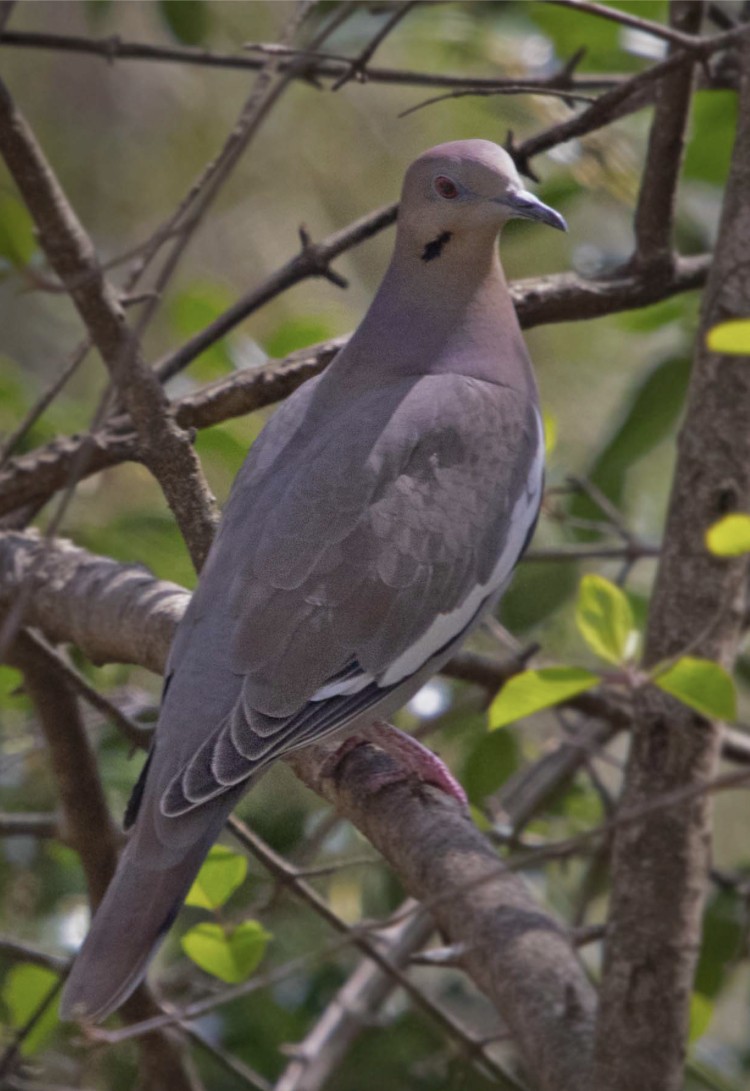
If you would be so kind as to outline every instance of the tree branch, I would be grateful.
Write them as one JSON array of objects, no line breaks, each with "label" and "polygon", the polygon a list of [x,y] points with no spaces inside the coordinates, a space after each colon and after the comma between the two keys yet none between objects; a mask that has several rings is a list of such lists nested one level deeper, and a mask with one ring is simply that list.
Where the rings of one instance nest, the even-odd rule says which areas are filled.
[{"label": "tree branch", "polygon": [[359,828],[390,863],[411,895],[427,903],[448,943],[463,949],[462,966],[497,1008],[520,1050],[526,1069],[542,1091],[577,1091],[587,1066],[593,1037],[594,994],[577,960],[566,931],[532,901],[526,887],[513,873],[504,870],[494,849],[453,800],[437,790],[411,782],[400,782],[374,793],[368,787],[374,775],[393,770],[393,758],[368,743],[352,750],[337,768],[336,779],[324,775],[319,748],[309,747],[290,756],[289,763],[302,780],[325,798]]},{"label": "tree branch", "polygon": [[[706,333],[717,321],[746,312],[750,245],[750,39],[746,35],[742,52],[740,110],[736,141],[720,226],[716,258],[707,283],[662,553],[650,609],[646,648],[647,665],[685,650],[732,666],[745,613],[748,566],[746,558],[723,560],[709,554],[703,541],[706,528],[727,511],[750,511],[750,372],[747,359],[716,357],[705,348]],[[711,812],[708,795],[699,791],[682,806],[654,813],[647,823],[626,826],[616,832],[611,903],[594,1074],[590,1087],[599,1091],[630,1091],[635,1085],[673,1091],[681,1088],[692,980],[700,942],[701,913],[708,879]],[[673,791],[699,789],[713,778],[718,756],[721,730],[651,686],[640,697],[621,808],[630,812]]]},{"label": "tree branch", "polygon": [[[393,977],[372,961],[363,960],[327,1006],[320,1017],[302,1041],[290,1049],[292,1057],[274,1086],[274,1091],[323,1091],[356,1038],[372,1019],[396,987]],[[402,969],[408,964],[412,955],[425,944],[434,930],[432,918],[427,913],[412,913],[397,925],[379,932],[384,953],[390,962]]]},{"label": "tree branch", "polygon": [[[667,76],[657,87],[655,112],[650,130],[646,161],[642,176],[634,223],[636,241],[635,264],[668,267],[673,260],[672,239],[675,202],[684,148],[694,75],[694,66],[686,64]],[[697,0],[676,0],[669,6],[670,22],[673,28],[694,32],[699,29],[704,5]]]},{"label": "tree branch", "polygon": [[[622,271],[610,277],[588,280],[571,272],[513,282],[509,287],[523,328],[549,323],[580,320],[647,306],[704,285],[711,262],[711,254],[676,258],[671,273],[649,268]],[[139,457],[137,438],[127,417],[113,419],[105,430],[74,437],[65,437],[10,461],[0,473],[0,517],[28,503],[42,501],[64,487],[84,445],[88,448],[86,468],[82,477]],[[347,338],[341,338],[294,353],[264,369],[246,369],[179,399],[173,405],[174,418],[182,428],[205,428],[278,402],[327,365]],[[189,363],[275,293],[270,283],[284,281],[290,262],[257,291],[239,301],[212,324],[162,361],[162,376],[166,378]],[[322,260],[330,260],[337,235],[320,244]],[[375,214],[389,224],[395,216],[395,205]],[[372,217],[365,217],[360,223],[376,231]],[[354,232],[355,224],[345,232]]]},{"label": "tree branch", "polygon": [[[528,1066],[545,1091],[573,1091],[585,1063],[592,1033],[593,995],[579,967],[565,930],[534,904],[519,878],[503,871],[495,851],[456,804],[441,793],[402,783],[366,799],[359,788],[359,771],[364,763],[392,760],[370,745],[357,749],[345,763],[353,772],[337,784],[320,775],[311,750],[295,766],[301,775],[359,827],[386,856],[415,897],[426,898],[442,894],[434,915],[451,943],[466,944],[465,968],[511,1027]],[[41,567],[34,564],[35,553],[43,546],[35,536],[12,533],[0,538],[0,605],[11,600],[29,571],[36,590],[30,600],[30,622],[44,629],[55,640],[73,640],[94,660],[110,657],[162,669],[176,622],[187,602],[187,594],[171,584],[151,579],[140,570],[95,557],[71,545],[47,552]],[[468,896],[465,891],[493,867],[499,875]],[[404,843],[403,829],[411,830],[408,845]]]},{"label": "tree branch", "polygon": [[[86,54],[101,57],[108,65],[118,60],[134,60],[185,64],[234,70],[257,71],[263,67],[267,51],[278,52],[277,43],[268,46],[252,44],[244,48],[259,52],[260,57],[239,53],[219,53],[204,49],[181,46],[167,46],[123,40],[118,34],[104,39],[42,32],[8,31],[2,35],[2,45],[24,49],[35,49]],[[524,81],[498,79],[493,76],[469,78],[465,76],[368,66],[366,70],[368,83],[404,86],[450,88],[478,87],[490,89]],[[336,81],[349,72],[352,62],[346,58],[323,58],[309,55],[304,68],[295,70],[295,78],[307,82],[323,79]],[[570,88],[591,89],[611,86],[617,77],[587,74],[577,78]],[[287,68],[301,51],[290,50]],[[532,85],[538,81],[529,80]]]},{"label": "tree branch", "polygon": [[140,454],[160,484],[175,515],[196,567],[200,568],[212,540],[217,510],[187,435],[175,423],[170,414],[167,398],[157,377],[144,362],[139,347],[128,326],[116,292],[102,272],[92,244],[76,216],[26,122],[15,105],[6,86],[0,80],[0,150],[37,227],[40,242],[56,274],[65,285],[137,428]]},{"label": "tree branch", "polygon": [[[79,854],[86,878],[90,899],[94,908],[101,899],[114,872],[117,856],[117,835],[108,810],[97,768],[95,755],[90,747],[75,698],[66,684],[48,671],[47,659],[24,631],[17,635],[9,653],[8,660],[23,672],[26,688],[37,709],[58,788],[69,841]],[[190,1069],[189,1061],[179,1040],[170,1033],[156,1032],[143,1038],[141,1045],[143,1070],[147,1087],[154,1091],[169,1087],[171,1091],[197,1091],[200,1087]],[[123,1016],[131,1022],[155,1013],[158,1008],[147,987],[143,984],[122,1007]]]}]

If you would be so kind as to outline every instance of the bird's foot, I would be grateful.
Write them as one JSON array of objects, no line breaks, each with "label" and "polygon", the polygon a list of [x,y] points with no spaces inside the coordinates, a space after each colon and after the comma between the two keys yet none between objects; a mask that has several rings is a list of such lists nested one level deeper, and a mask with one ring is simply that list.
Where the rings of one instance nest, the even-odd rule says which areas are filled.
[{"label": "bird's foot", "polygon": [[438,788],[454,798],[465,807],[469,803],[462,787],[439,757],[412,736],[382,721],[377,721],[364,729],[348,737],[326,762],[325,775],[334,775],[338,766],[351,751],[370,742],[393,758],[393,764],[388,768],[374,772],[368,777],[367,789],[374,793],[389,785],[400,782],[414,776],[423,782]]}]

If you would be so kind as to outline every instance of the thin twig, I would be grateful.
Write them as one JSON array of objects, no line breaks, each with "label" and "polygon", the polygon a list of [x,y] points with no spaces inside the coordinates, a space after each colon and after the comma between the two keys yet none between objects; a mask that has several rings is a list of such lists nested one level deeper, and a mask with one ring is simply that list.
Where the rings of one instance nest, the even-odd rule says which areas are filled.
[{"label": "thin twig", "polygon": [[567,102],[584,102],[592,105],[596,100],[590,96],[577,92],[553,88],[543,84],[530,85],[520,84],[510,84],[496,89],[461,89],[434,96],[420,102],[400,112],[397,116],[403,118],[433,104],[439,103],[447,100],[465,97],[486,97],[527,94],[561,99]]},{"label": "thin twig", "polygon": [[691,33],[684,32],[673,26],[667,26],[632,14],[628,12],[613,8],[588,0],[546,0],[547,3],[606,19],[637,30],[643,33],[671,43],[684,49],[693,49],[700,48],[705,40]]},{"label": "thin twig", "polygon": [[[9,31],[3,37],[3,46],[77,53],[99,56],[109,64],[119,59],[174,63],[240,70],[258,71],[264,65],[264,58],[235,53],[222,54],[205,49],[180,46],[164,46],[124,40],[118,36],[97,39],[87,36],[65,35],[45,32]],[[369,83],[401,86],[463,88],[492,88],[504,83],[495,77],[476,77],[368,66],[367,79]],[[264,54],[276,53],[289,58],[298,58],[303,52],[307,57],[306,66],[295,74],[295,79],[306,81],[324,79],[336,80],[348,71],[351,63],[347,58],[319,56],[317,50],[279,49],[277,43],[249,43],[244,49]],[[587,74],[576,79],[575,88],[581,90],[606,88],[615,84],[623,77],[606,74]]]},{"label": "thin twig", "polygon": [[87,337],[74,350],[58,375],[40,396],[18,425],[7,438],[0,451],[0,469],[7,463],[15,447],[34,425],[72,377],[84,361],[91,347],[91,340]]}]

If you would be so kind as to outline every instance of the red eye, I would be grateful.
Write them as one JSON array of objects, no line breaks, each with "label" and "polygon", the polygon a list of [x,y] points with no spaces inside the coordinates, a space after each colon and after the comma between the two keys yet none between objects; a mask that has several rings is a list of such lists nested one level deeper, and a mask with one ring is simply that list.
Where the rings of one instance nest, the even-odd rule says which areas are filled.
[{"label": "red eye", "polygon": [[459,190],[455,183],[447,176],[437,176],[434,180],[433,185],[435,190],[442,198],[450,200],[457,198],[459,195]]}]

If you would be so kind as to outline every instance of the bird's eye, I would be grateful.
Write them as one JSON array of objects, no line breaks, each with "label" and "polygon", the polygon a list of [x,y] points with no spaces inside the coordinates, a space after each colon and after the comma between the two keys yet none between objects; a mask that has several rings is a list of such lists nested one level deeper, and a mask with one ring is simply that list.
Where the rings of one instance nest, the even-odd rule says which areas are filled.
[{"label": "bird's eye", "polygon": [[433,185],[435,190],[438,195],[445,199],[451,200],[459,197],[459,190],[456,184],[447,176],[437,176],[434,180]]}]

